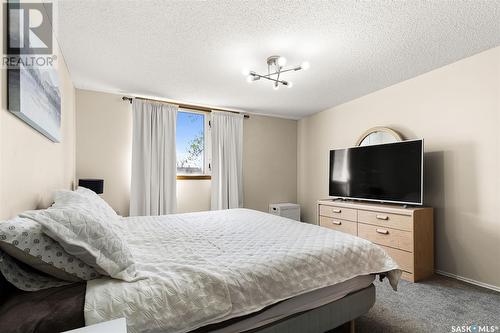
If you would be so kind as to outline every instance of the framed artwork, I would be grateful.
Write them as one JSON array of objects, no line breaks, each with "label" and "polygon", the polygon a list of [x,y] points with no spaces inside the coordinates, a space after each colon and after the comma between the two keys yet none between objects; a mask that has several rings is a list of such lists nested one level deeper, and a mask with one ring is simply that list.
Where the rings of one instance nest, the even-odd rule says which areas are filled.
[{"label": "framed artwork", "polygon": [[[52,64],[55,58],[52,54],[52,8],[42,3],[23,3],[8,1],[8,51],[10,58],[17,60],[8,66],[8,110],[55,143],[61,141],[61,97],[59,89],[59,82],[57,70]],[[41,22],[33,27],[29,25],[36,19]],[[29,15],[37,15],[33,18]]]}]

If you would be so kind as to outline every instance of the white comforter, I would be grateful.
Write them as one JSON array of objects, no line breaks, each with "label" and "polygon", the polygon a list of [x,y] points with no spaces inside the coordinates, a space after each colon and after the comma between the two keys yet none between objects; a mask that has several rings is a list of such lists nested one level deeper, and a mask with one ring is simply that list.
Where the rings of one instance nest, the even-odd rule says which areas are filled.
[{"label": "white comforter", "polygon": [[229,210],[153,217],[132,217],[122,219],[118,230],[127,240],[139,273],[147,278],[132,283],[111,279],[96,279],[88,282],[85,305],[85,319],[87,325],[126,316],[129,333],[142,332],[176,333],[186,332],[208,324],[251,313],[284,299],[370,273],[387,272],[392,285],[396,287],[400,274],[397,265],[381,248],[368,241],[350,235],[268,214],[246,209]]}]

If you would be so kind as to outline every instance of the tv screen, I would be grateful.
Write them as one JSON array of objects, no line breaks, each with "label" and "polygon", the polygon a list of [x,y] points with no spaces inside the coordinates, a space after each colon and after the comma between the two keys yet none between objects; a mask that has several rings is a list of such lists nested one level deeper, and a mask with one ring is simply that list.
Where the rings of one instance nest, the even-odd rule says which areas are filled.
[{"label": "tv screen", "polygon": [[346,149],[330,150],[329,195],[342,198],[421,205],[423,201],[422,187],[423,181],[423,140],[413,140],[394,143],[355,147]]}]

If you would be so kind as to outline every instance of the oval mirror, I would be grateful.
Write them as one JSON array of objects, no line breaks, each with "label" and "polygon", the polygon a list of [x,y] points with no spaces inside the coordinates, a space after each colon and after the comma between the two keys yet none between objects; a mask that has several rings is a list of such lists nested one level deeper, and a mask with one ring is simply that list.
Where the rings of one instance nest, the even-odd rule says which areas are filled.
[{"label": "oval mirror", "polygon": [[378,144],[398,142],[403,140],[402,136],[398,133],[390,128],[384,127],[373,127],[368,130],[361,135],[356,144],[358,146],[365,146]]}]

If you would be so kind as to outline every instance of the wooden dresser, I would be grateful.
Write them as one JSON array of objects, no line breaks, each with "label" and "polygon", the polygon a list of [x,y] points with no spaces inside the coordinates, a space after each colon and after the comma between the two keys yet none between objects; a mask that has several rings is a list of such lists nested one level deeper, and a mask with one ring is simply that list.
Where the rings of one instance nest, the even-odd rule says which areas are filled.
[{"label": "wooden dresser", "polygon": [[318,221],[321,226],[347,233],[369,240],[381,246],[399,265],[403,272],[402,278],[413,282],[424,279],[432,275],[434,270],[433,221],[433,208],[417,207],[405,208],[400,205],[363,203],[348,201],[318,200]]}]

